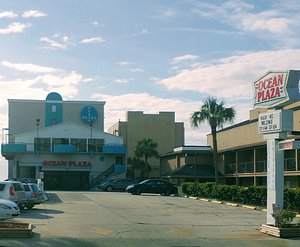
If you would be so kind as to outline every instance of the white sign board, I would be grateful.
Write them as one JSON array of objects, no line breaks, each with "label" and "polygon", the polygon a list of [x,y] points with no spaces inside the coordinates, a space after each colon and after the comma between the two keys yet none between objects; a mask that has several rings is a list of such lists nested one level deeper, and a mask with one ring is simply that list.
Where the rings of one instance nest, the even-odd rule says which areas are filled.
[{"label": "white sign board", "polygon": [[[265,113],[261,113],[259,116],[258,121],[258,129],[259,133],[264,134],[273,133],[277,133],[283,131],[292,131],[293,129],[293,112],[289,110],[273,110]],[[284,121],[281,120],[284,119]]]},{"label": "white sign board", "polygon": [[270,112],[261,114],[259,115],[258,124],[258,129],[260,133],[279,132],[281,131],[281,123],[280,112],[278,111]]}]

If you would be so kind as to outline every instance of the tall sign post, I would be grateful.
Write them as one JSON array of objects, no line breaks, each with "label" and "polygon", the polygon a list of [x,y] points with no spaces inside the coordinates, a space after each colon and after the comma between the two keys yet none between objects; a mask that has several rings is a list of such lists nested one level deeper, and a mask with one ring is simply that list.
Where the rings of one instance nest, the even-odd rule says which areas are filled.
[{"label": "tall sign post", "polygon": [[284,110],[283,107],[300,100],[299,85],[300,75],[300,71],[292,70],[282,72],[276,71],[267,73],[263,76],[253,83],[254,97],[254,108],[268,108],[267,112],[260,114],[258,120],[258,132],[263,134],[265,140],[267,140],[267,225],[276,225],[273,215],[282,209],[284,204],[284,153],[283,149],[279,149],[279,144],[282,140],[287,139],[289,132],[293,131],[293,111],[289,110]]}]

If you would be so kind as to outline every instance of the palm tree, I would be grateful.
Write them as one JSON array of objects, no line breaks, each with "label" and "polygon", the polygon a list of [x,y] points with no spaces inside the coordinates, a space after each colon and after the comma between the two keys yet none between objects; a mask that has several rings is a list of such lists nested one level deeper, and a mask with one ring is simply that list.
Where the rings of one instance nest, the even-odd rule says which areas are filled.
[{"label": "palm tree", "polygon": [[156,149],[158,145],[152,139],[148,138],[144,138],[137,143],[135,151],[135,155],[140,158],[144,158],[145,163],[144,168],[144,174],[146,178],[149,178],[149,172],[151,168],[151,167],[148,162],[148,159],[152,157],[154,157],[158,155],[158,153]]},{"label": "palm tree", "polygon": [[135,172],[136,170],[140,170],[140,177],[144,176],[143,175],[143,170],[145,166],[145,162],[141,160],[135,156],[133,158],[129,157],[128,156],[127,162],[130,167],[129,169],[129,173],[133,179],[136,179]]},{"label": "palm tree", "polygon": [[213,142],[213,154],[215,170],[215,182],[218,183],[218,169],[217,167],[218,163],[218,159],[217,136],[217,128],[222,128],[224,123],[228,122],[233,123],[235,116],[236,112],[232,107],[228,108],[224,107],[224,102],[222,101],[218,103],[216,98],[212,97],[208,97],[203,103],[203,104],[199,111],[192,113],[191,118],[191,123],[192,127],[198,127],[202,123],[207,121],[211,127],[211,131]]}]

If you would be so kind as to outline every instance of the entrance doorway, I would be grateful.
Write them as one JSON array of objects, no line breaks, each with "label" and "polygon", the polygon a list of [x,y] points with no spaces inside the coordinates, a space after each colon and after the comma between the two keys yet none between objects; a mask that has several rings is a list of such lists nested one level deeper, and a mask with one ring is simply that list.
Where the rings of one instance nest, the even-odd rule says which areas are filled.
[{"label": "entrance doorway", "polygon": [[84,190],[88,190],[89,188],[89,172],[81,171],[45,171],[44,174],[44,186],[45,190],[65,190],[69,191]]}]

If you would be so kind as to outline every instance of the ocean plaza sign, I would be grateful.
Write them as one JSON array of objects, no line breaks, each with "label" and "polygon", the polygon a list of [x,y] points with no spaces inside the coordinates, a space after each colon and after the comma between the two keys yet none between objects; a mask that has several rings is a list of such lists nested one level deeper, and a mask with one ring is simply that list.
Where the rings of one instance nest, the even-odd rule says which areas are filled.
[{"label": "ocean plaza sign", "polygon": [[287,104],[300,100],[299,84],[300,78],[300,71],[296,70],[290,70],[288,71],[284,71],[282,72],[278,71],[268,72],[256,81],[253,83],[254,97],[254,107],[258,108],[261,107],[265,107],[269,108],[274,107],[281,107]]}]

